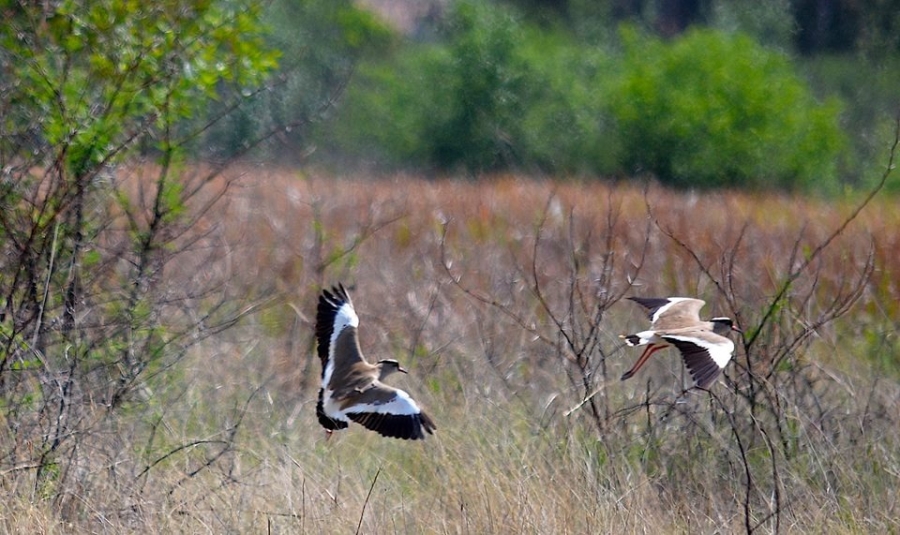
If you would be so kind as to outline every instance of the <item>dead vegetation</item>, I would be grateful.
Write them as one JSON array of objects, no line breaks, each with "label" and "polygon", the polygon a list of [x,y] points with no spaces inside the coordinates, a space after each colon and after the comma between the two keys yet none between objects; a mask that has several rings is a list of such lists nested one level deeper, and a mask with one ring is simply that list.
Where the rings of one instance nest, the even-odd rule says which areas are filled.
[{"label": "dead vegetation", "polygon": [[[161,313],[178,308],[172,319],[202,323],[207,307],[246,311],[237,327],[199,340],[185,357],[142,375],[142,393],[113,415],[101,418],[108,406],[86,404],[72,415],[85,419],[65,452],[38,474],[42,452],[3,411],[4,457],[0,457],[0,523],[4,531],[444,533],[754,532],[884,532],[899,529],[900,507],[895,489],[900,478],[900,346],[896,334],[900,296],[900,216],[892,199],[875,199],[841,233],[834,234],[860,204],[741,193],[694,194],[597,182],[549,182],[502,176],[482,182],[358,177],[341,179],[249,165],[207,185],[208,198],[224,195],[184,236],[173,236],[180,254],[162,268],[171,288],[197,288],[190,301],[159,303]],[[417,445],[385,440],[353,428],[326,443],[313,413],[319,371],[312,347],[314,307],[319,288],[340,281],[350,287],[360,315],[363,350],[373,358],[397,357],[411,373],[397,382],[424,402],[438,424],[437,435]],[[661,352],[633,381],[617,380],[637,355],[622,348],[617,336],[645,320],[620,298],[629,295],[690,295],[707,299],[706,315],[731,314],[745,330],[733,362],[711,393],[683,393],[687,378],[674,351]]]}]

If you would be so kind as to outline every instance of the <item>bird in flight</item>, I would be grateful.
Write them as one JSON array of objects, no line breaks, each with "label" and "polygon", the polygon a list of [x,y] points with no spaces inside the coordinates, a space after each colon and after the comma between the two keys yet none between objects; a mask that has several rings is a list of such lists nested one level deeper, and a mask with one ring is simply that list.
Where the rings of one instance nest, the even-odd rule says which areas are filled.
[{"label": "bird in flight", "polygon": [[729,332],[734,331],[741,332],[728,317],[716,317],[706,322],[700,319],[699,312],[705,304],[703,300],[682,297],[654,298],[631,297],[630,299],[644,308],[647,312],[651,321],[650,329],[633,334],[621,336],[629,346],[647,346],[635,364],[621,377],[622,381],[632,377],[656,351],[669,346],[675,346],[680,352],[697,388],[707,390],[730,361],[734,352],[734,343],[726,337]]},{"label": "bird in flight", "polygon": [[343,285],[339,284],[330,291],[325,288],[319,296],[315,331],[322,368],[322,383],[319,391],[316,412],[318,420],[330,437],[333,431],[347,428],[351,420],[386,437],[416,440],[421,439],[437,430],[434,422],[405,391],[389,386],[382,381],[394,372],[408,373],[395,359],[383,359],[372,365],[363,357],[358,340],[358,326],[359,320],[349,295]]}]

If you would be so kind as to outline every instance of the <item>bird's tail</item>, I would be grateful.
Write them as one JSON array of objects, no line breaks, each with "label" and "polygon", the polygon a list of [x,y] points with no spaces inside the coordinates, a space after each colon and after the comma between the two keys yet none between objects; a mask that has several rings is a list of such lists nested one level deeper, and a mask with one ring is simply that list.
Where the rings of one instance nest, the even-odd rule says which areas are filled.
[{"label": "bird's tail", "polygon": [[633,334],[624,335],[620,335],[620,338],[624,339],[625,343],[629,346],[636,346],[645,345],[651,342],[651,339],[654,334],[651,330],[646,332],[641,332]]}]

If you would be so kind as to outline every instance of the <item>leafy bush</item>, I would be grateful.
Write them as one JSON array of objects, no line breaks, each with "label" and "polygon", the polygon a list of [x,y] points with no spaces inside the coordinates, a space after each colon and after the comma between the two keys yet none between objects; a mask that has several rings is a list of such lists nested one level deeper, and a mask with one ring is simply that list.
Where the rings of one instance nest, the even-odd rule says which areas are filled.
[{"label": "leafy bush", "polygon": [[437,165],[444,167],[462,163],[471,169],[492,168],[509,161],[510,140],[517,138],[520,133],[516,118],[522,111],[521,95],[525,73],[516,56],[522,35],[520,25],[506,13],[476,3],[461,3],[451,19],[449,49],[451,62],[440,66],[448,76],[442,77],[440,72],[434,83],[444,82],[450,90],[445,121],[432,125],[431,131],[427,133],[434,143],[431,155]]},{"label": "leafy bush", "polygon": [[[848,157],[841,161],[841,176],[845,185],[865,189],[880,178],[883,171],[885,153],[889,141],[893,138],[900,83],[900,57],[888,58],[861,57],[854,55],[834,55],[809,58],[802,65],[804,74],[819,94],[835,94],[846,103],[846,109],[842,116],[841,127],[848,137],[851,148]],[[900,191],[900,185],[896,180],[888,182],[887,189],[893,192]]]},{"label": "leafy bush", "polygon": [[445,65],[451,60],[443,47],[423,47],[414,51],[404,50],[390,63],[362,64],[340,107],[335,122],[318,132],[318,140],[338,158],[345,156],[358,161],[373,160],[379,165],[393,166],[410,165],[427,165],[429,158],[429,141],[426,135],[429,123],[442,123],[446,121],[448,93],[444,84],[432,84],[428,71],[440,69],[434,65]]},{"label": "leafy bush", "polygon": [[583,45],[561,33],[526,25],[505,9],[475,2],[458,3],[442,43],[410,46],[393,60],[365,66],[350,90],[328,144],[338,152],[392,166],[412,166],[451,171],[462,168],[473,174],[485,170],[508,169],[597,175],[651,173],[673,186],[724,187],[832,188],[836,185],[837,165],[845,141],[837,126],[838,102],[818,103],[784,56],[761,47],[748,37],[707,30],[693,31],[671,44],[628,30],[623,31],[623,53],[617,58],[600,48]]},{"label": "leafy bush", "polygon": [[627,172],[650,171],[665,182],[680,186],[713,186],[830,188],[835,184],[836,164],[845,141],[836,123],[840,107],[834,99],[823,105],[817,102],[783,55],[766,50],[747,37],[708,30],[694,30],[670,44],[630,30],[624,30],[624,62],[622,78],[610,95],[610,109],[617,121],[622,144],[621,160]]},{"label": "leafy bush", "polygon": [[522,117],[522,134],[520,149],[528,164],[547,171],[574,173],[601,174],[610,172],[615,169],[618,142],[606,108],[606,96],[615,71],[614,59],[601,49],[581,46],[558,35],[535,33],[520,51],[529,70],[530,80],[525,93],[526,104]]},{"label": "leafy bush", "polygon": [[445,29],[445,39],[439,44],[409,46],[389,61],[364,66],[350,89],[331,138],[331,145],[356,157],[374,158],[377,163],[393,166],[413,165],[448,170],[462,168],[470,172],[513,167],[538,168],[550,171],[581,170],[598,166],[608,145],[595,143],[600,136],[600,104],[591,85],[607,59],[600,50],[581,48],[561,35],[523,25],[512,12],[482,2],[459,2]]},{"label": "leafy bush", "polygon": [[405,162],[448,168],[463,166],[471,170],[500,167],[510,162],[509,141],[519,136],[518,118],[521,113],[521,86],[524,73],[514,54],[522,41],[521,27],[509,13],[480,3],[462,2],[455,6],[446,28],[446,43],[439,46],[413,46],[401,52],[396,60],[364,69],[351,90],[337,129],[337,139],[349,138],[351,150],[372,153],[384,162],[397,164]]},{"label": "leafy bush", "polygon": [[[206,152],[225,157],[240,155],[274,132],[281,132],[277,139],[282,143],[280,153],[291,155],[305,152],[311,127],[328,112],[328,104],[337,99],[361,58],[384,52],[392,40],[392,34],[371,12],[355,7],[350,0],[319,2],[312,0],[275,0],[265,10],[264,21],[268,30],[267,44],[281,54],[274,83],[252,94],[252,98],[247,99],[248,89],[243,87],[238,94],[221,87],[216,101],[211,103],[206,113],[194,118],[200,124],[212,122],[204,139]],[[243,101],[240,107],[235,108],[236,101]]]},{"label": "leafy bush", "polygon": [[[143,5],[124,0],[71,0],[61,2],[4,4],[4,20],[0,26],[0,166],[0,282],[0,408],[2,456],[1,475],[21,470],[34,474],[34,488],[57,503],[77,488],[77,473],[92,457],[91,436],[118,435],[113,416],[147,404],[147,393],[170,377],[189,348],[216,330],[233,324],[235,301],[224,289],[208,256],[202,262],[204,273],[189,284],[170,280],[172,269],[184,269],[193,240],[184,238],[222,194],[216,172],[181,173],[186,141],[194,133],[182,127],[224,86],[258,87],[276,66],[276,54],[264,45],[259,18],[263,4],[255,0],[200,2],[185,0]],[[156,165],[135,165],[137,147],[157,152]]]}]

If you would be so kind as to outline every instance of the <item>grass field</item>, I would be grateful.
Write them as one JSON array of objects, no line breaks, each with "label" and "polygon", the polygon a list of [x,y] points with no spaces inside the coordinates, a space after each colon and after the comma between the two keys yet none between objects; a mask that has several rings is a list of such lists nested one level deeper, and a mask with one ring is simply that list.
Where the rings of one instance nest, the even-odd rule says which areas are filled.
[{"label": "grass field", "polygon": [[[336,179],[310,172],[249,166],[229,172],[236,180],[185,239],[192,248],[163,273],[176,286],[210,280],[246,314],[237,326],[205,339],[176,367],[150,374],[142,398],[111,418],[97,417],[51,481],[37,482],[27,464],[0,464],[0,531],[10,533],[733,533],[895,533],[900,531],[900,347],[896,331],[900,315],[900,215],[895,198],[878,198],[832,240],[860,200],[833,202],[770,194],[681,192],[601,182],[552,182],[503,176],[481,182],[355,177]],[[396,357],[411,373],[389,381],[411,392],[437,421],[437,434],[418,444],[382,438],[355,425],[327,441],[314,416],[320,368],[314,353],[313,326],[317,293],[337,281],[349,286],[359,314],[361,343],[370,359]],[[744,331],[733,362],[709,393],[681,393],[688,380],[674,349],[661,352],[631,381],[618,381],[639,354],[621,345],[618,335],[647,325],[637,306],[622,299],[629,296],[691,295],[707,300],[704,314],[733,316]]]}]

